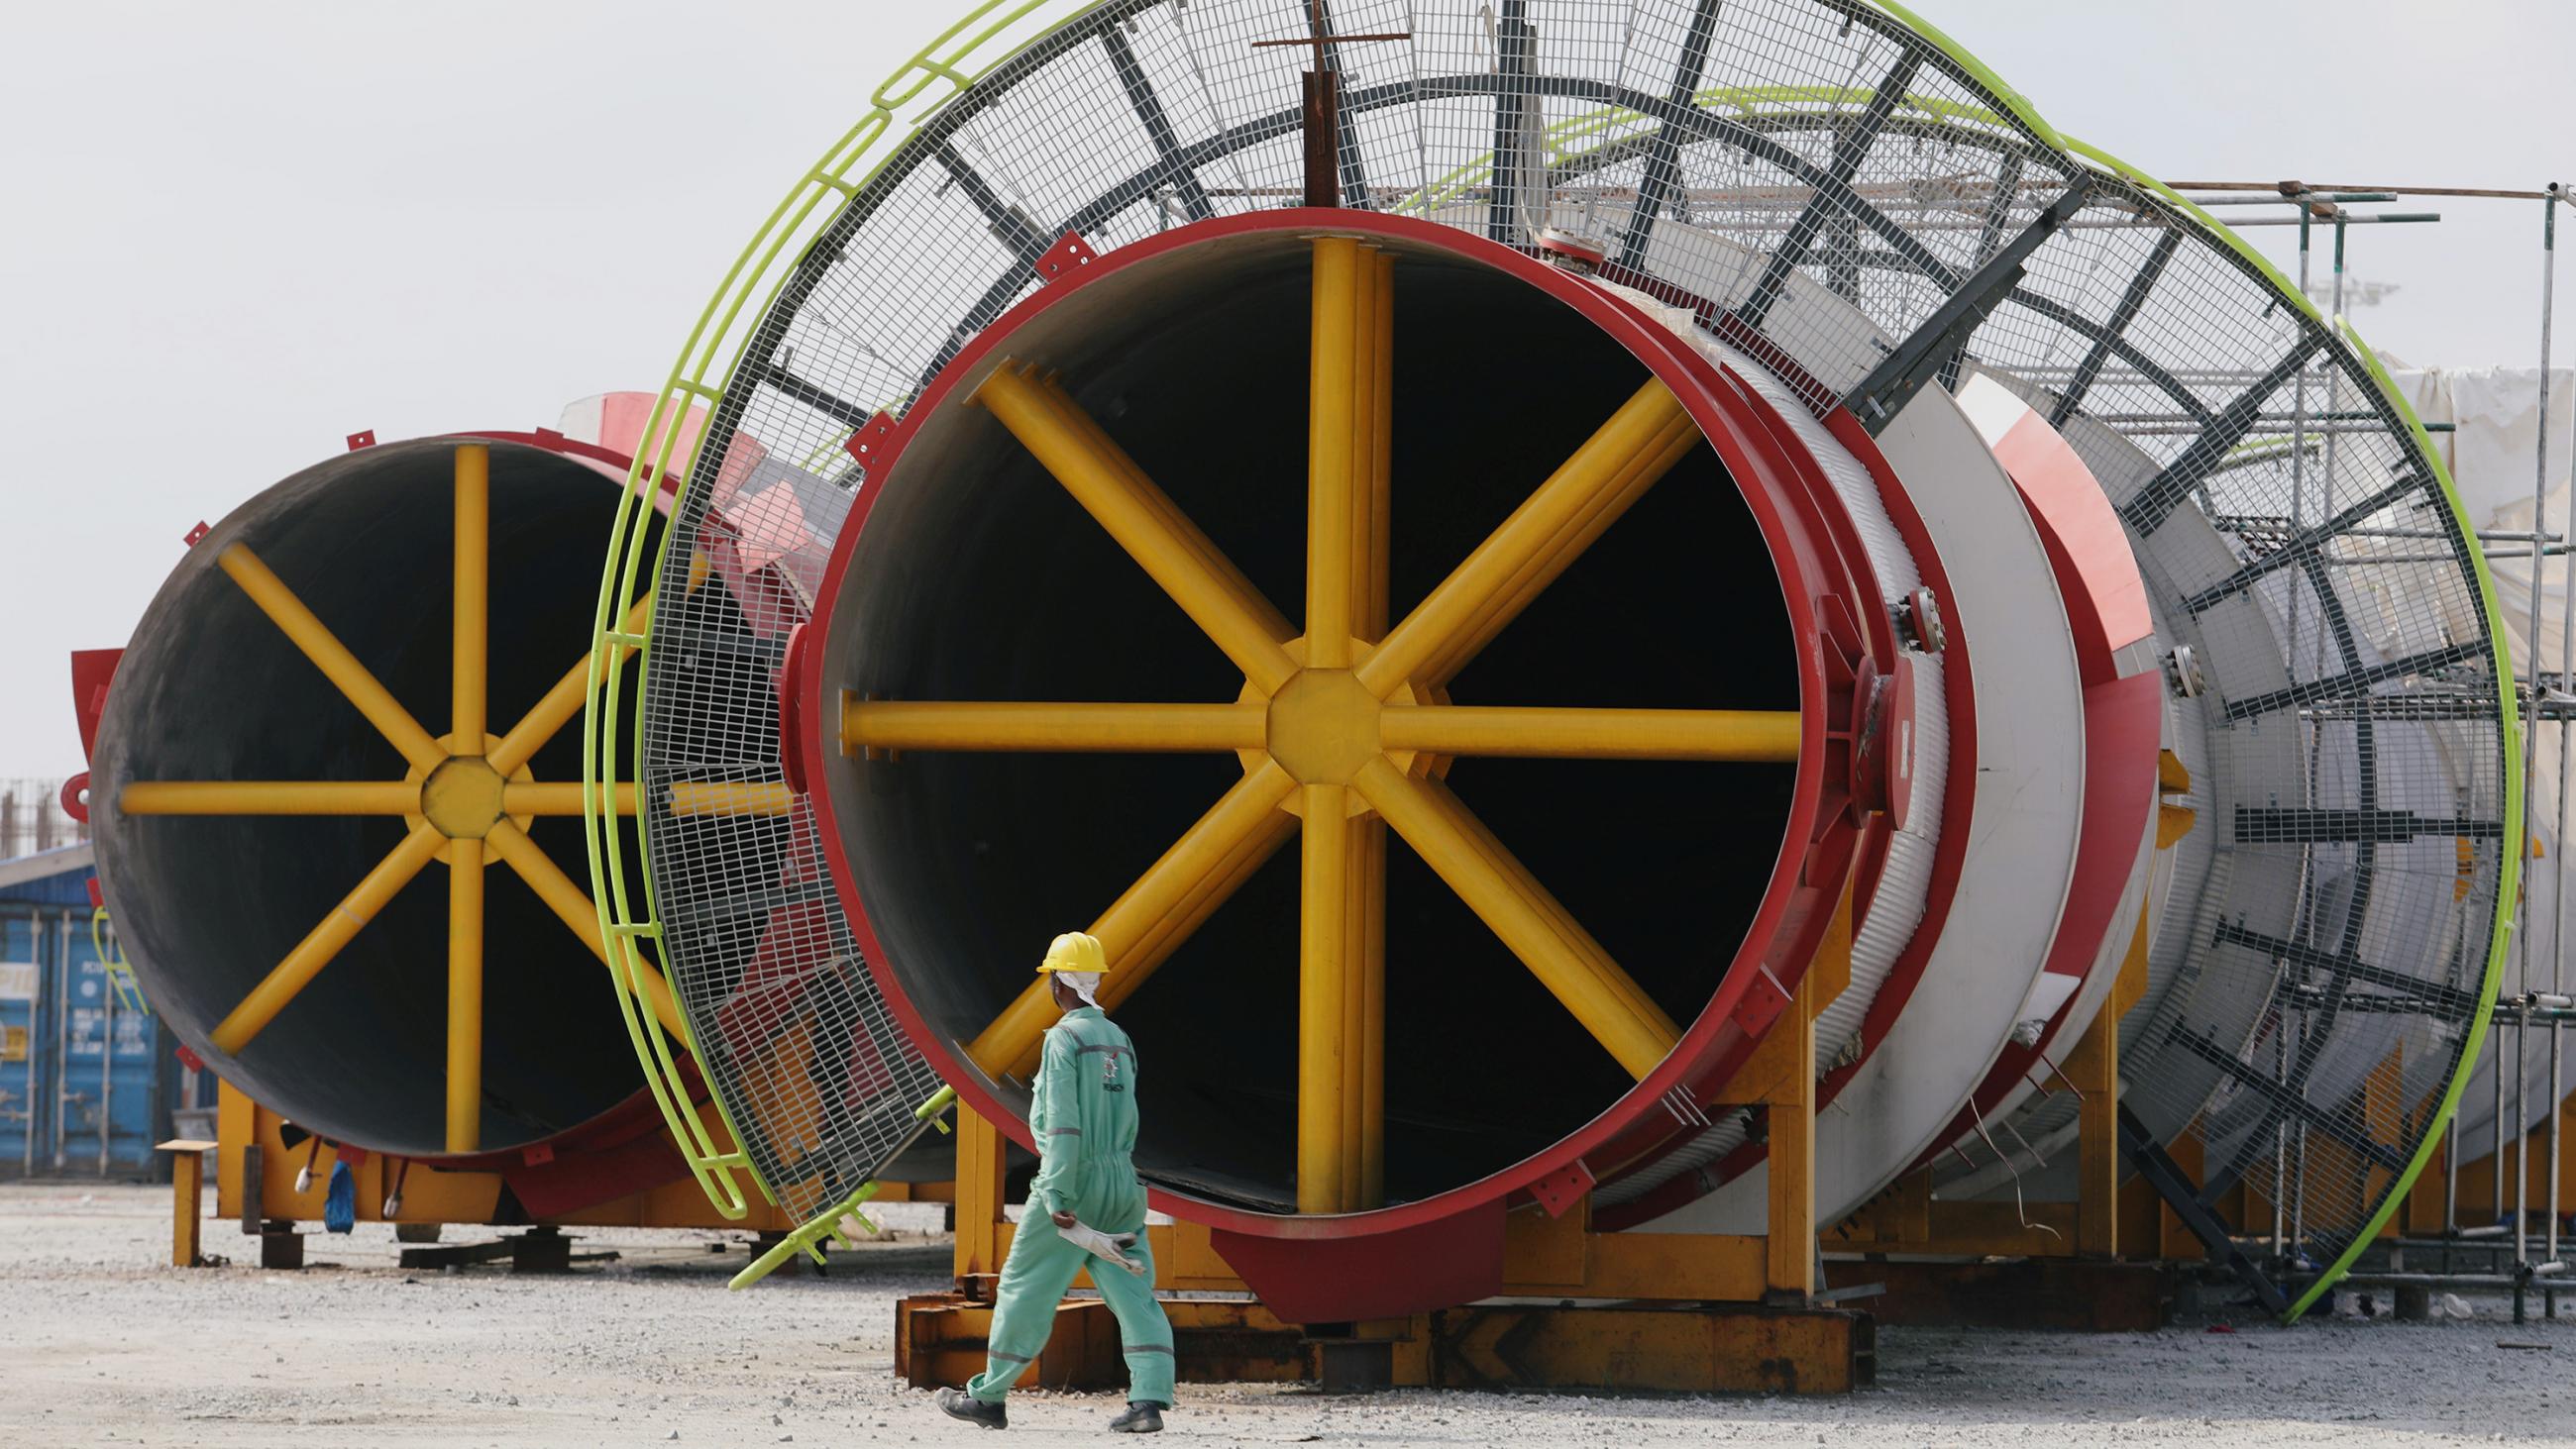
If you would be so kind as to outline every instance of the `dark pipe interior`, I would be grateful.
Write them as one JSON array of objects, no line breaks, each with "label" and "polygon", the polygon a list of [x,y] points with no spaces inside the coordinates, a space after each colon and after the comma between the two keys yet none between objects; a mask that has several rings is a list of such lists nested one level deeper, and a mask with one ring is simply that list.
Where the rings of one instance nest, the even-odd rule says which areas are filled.
[{"label": "dark pipe interior", "polygon": [[[451,443],[424,439],[357,451],[304,471],[243,506],[190,552],[149,610],[117,672],[96,758],[99,850],[116,922],[152,1002],[176,1032],[255,1098],[318,1134],[383,1151],[436,1156],[443,1146],[448,866],[435,860],[233,1061],[211,1050],[208,1033],[406,832],[401,817],[120,817],[116,791],[132,780],[401,780],[406,763],[214,564],[222,547],[245,541],[435,736],[450,726]],[[499,1151],[549,1136],[599,1115],[636,1091],[636,1065],[598,960],[503,864],[486,868],[483,1148]],[[502,734],[583,654],[616,486],[594,468],[530,446],[492,444],[489,729]],[[590,881],[578,821],[540,818],[530,834],[575,882]],[[579,780],[578,719],[531,761],[539,781]]]},{"label": "dark pipe interior", "polygon": [[[829,685],[915,700],[1232,700],[1242,677],[987,412],[951,405],[924,427],[885,481],[832,618]],[[911,997],[941,1032],[971,1040],[1023,986],[1050,935],[1090,922],[1241,773],[1234,758],[914,754],[893,763],[841,762],[828,779],[871,921]],[[1305,521],[1307,250],[1295,237],[1209,242],[1092,282],[1008,342],[1010,354],[1055,368],[1078,400],[1293,620],[1300,610]],[[1646,368],[1575,310],[1499,270],[1426,251],[1398,262],[1392,592],[1400,618],[1644,380]],[[1703,448],[1670,474],[1453,683],[1458,702],[1794,709],[1798,696],[1778,581],[1742,500],[1713,453]],[[1793,772],[1785,766],[1470,759],[1450,775],[1457,792],[1679,1022],[1692,1021],[1737,948],[1778,853]],[[1390,846],[1386,1088],[1388,1193],[1399,1202],[1461,1185],[1542,1149],[1603,1110],[1633,1083],[1399,839]],[[1139,1163],[1151,1180],[1245,1205],[1292,1210],[1298,850],[1291,844],[1201,929],[1119,1013],[1142,1052],[1146,1116]]]}]

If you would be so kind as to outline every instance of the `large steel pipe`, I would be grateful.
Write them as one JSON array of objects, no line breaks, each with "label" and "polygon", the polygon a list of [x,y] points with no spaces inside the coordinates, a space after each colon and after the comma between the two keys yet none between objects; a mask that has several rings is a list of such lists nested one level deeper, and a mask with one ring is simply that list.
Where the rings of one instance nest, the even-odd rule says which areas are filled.
[{"label": "large steel pipe", "polygon": [[[979,1107],[1017,1125],[1041,1014],[1027,1011],[1026,941],[1084,922],[1110,943],[1123,1020],[1154,1049],[1156,1120],[1139,1165],[1181,1210],[1251,1236],[1366,1237],[1486,1212],[1539,1176],[1670,1149],[1767,1020],[1745,1000],[1757,977],[1794,984],[1834,903],[1861,819],[1882,852],[1885,753],[1854,763],[1854,719],[1911,707],[1887,610],[1848,516],[1764,400],[1612,293],[1520,254],[1425,223],[1295,214],[1204,225],[1129,249],[997,322],[945,370],[881,452],[804,639],[804,756],[854,927],[896,1005]],[[1340,326],[1342,267],[1363,273],[1359,332]]]},{"label": "large steel pipe", "polygon": [[[1239,0],[1218,27],[1184,6],[1081,6],[972,39],[885,94],[959,87],[916,117],[875,112],[817,164],[708,314],[663,399],[713,422],[658,567],[627,529],[601,616],[747,542],[729,603],[658,621],[636,763],[646,776],[711,768],[811,791],[773,859],[654,837],[655,901],[623,922],[658,945],[703,1036],[755,1001],[795,1005],[835,1043],[904,1032],[977,1110],[1019,1133],[1031,1043],[1049,1015],[1021,978],[1031,941],[1089,921],[1128,974],[1114,989],[1158,1071],[1146,1171],[1273,1305],[1323,1321],[1474,1299],[1493,1276],[1425,1280],[1425,1263],[1500,1255],[1500,1204],[1590,1195],[1593,1227],[1764,1227],[1782,1114],[1726,1097],[1725,1071],[1783,1007],[1849,886],[1849,983],[1815,997],[1814,1208],[1830,1219],[1921,1166],[1931,1195],[2108,1198],[2114,1085],[2152,1137],[2206,1148],[2201,1195],[2347,1266],[2416,1170],[2460,1087],[2498,955],[2520,829],[2487,586],[2439,467],[2372,363],[2225,230],[2121,163],[2061,136],[1980,65],[1891,6],[1529,0],[1488,35],[1435,15],[1346,59],[1334,173],[1284,47],[1245,64],[1239,36],[1299,34],[1310,6]],[[811,1072],[811,1034],[778,1031],[709,1070],[765,1183],[864,1173],[913,1131],[914,1080]],[[1766,763],[1770,728],[1721,721],[1796,712],[1796,764]],[[1653,376],[1698,436],[1667,461]],[[2443,540],[2426,558],[2369,544],[2392,523]]]},{"label": "large steel pipe", "polygon": [[626,458],[553,435],[489,434],[365,446],[305,470],[251,499],[198,539],[153,601],[118,666],[98,735],[91,791],[104,893],[148,997],[176,1033],[233,1083],[318,1136],[404,1156],[457,1158],[521,1149],[590,1123],[637,1095],[628,1038],[610,1007],[580,841],[568,824],[582,793],[571,723],[580,712],[593,579],[574,566],[612,509]]}]

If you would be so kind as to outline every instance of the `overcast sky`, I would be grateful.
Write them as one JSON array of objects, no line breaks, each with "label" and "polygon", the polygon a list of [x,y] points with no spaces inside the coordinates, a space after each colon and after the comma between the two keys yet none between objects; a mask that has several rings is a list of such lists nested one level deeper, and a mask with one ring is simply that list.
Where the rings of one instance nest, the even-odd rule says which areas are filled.
[{"label": "overcast sky", "polygon": [[[731,0],[721,5],[561,0],[261,3],[0,0],[0,39],[12,61],[0,101],[0,369],[10,427],[8,560],[0,566],[0,776],[65,774],[81,768],[65,663],[70,649],[119,645],[181,549],[181,535],[368,427],[387,440],[453,429],[550,424],[564,401],[603,390],[656,387],[721,273],[797,174],[856,118],[875,83],[967,7],[966,0]],[[2535,187],[2576,173],[2575,16],[2543,0],[2465,0],[2445,7],[2360,0],[2167,0],[2154,6],[1917,0],[1916,10],[1984,58],[2059,127],[2167,178]],[[2357,319],[2373,342],[2418,364],[2536,361],[2539,203],[2443,202],[2443,225],[2357,229],[2353,272],[2403,289]],[[2249,233],[2286,260],[2293,230]],[[2576,328],[2561,328],[2560,363],[2576,359]]]}]

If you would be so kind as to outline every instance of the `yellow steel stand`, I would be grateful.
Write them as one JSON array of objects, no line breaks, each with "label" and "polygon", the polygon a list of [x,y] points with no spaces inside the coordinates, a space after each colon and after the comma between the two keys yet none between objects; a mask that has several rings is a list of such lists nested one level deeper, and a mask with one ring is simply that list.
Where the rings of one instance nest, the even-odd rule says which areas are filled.
[{"label": "yellow steel stand", "polygon": [[2110,997],[2094,1017],[2061,1069],[2068,1087],[2082,1094],[2079,1123],[2079,1186],[2075,1251],[2079,1256],[2109,1258],[2120,1255],[2119,1192],[2122,1159],[2118,1139],[2119,1073],[2118,1022],[2144,993],[2147,982],[2148,929],[2142,915],[2121,965]]},{"label": "yellow steel stand", "polygon": [[[2049,1071],[2042,1091],[2071,1091],[2079,1095],[2079,1187],[2074,1203],[1954,1202],[1934,1199],[1928,1170],[1909,1175],[1823,1237],[1827,1251],[1938,1257],[2108,1261],[2121,1257],[2125,1244],[2134,1258],[2198,1258],[2202,1249],[2142,1179],[2121,1183],[2118,1026],[2147,990],[2148,923],[2142,915],[2123,956],[2112,989],[2058,1068]],[[2169,849],[2196,825],[2195,811],[2173,801],[2191,789],[2190,773],[2168,749],[2159,756],[2159,808],[2155,849]],[[2187,1133],[2168,1150],[2196,1179],[2200,1170],[2197,1134]]]},{"label": "yellow steel stand", "polygon": [[[286,1120],[227,1083],[220,1087],[215,1143],[217,1193],[214,1217],[243,1221],[247,1233],[264,1223],[290,1224],[321,1219],[333,1147],[320,1147],[311,1184],[300,1192],[295,1183],[311,1145],[286,1146]],[[515,1206],[504,1223],[500,1172],[436,1169],[378,1153],[354,1165],[359,1221],[504,1227],[526,1222]],[[759,1201],[743,1219],[721,1216],[689,1177],[541,1221],[551,1225],[686,1228],[784,1234],[800,1226],[798,1217],[785,1208]],[[954,1195],[949,1183],[880,1185],[874,1201],[946,1201]],[[731,1146],[713,1106],[700,1106],[700,1114],[719,1141]],[[402,1185],[397,1211],[389,1217],[383,1210],[397,1177]]]},{"label": "yellow steel stand", "polygon": [[[2118,1023],[2143,994],[2147,980],[2147,931],[2140,921],[2109,995],[2050,1079],[2050,1089],[2079,1093],[2078,1194],[2075,1202],[1951,1201],[1934,1198],[1930,1169],[1914,1171],[1821,1238],[1827,1253],[1864,1255],[1845,1275],[1883,1285],[1873,1307],[1883,1321],[1912,1324],[1957,1323],[2127,1331],[2159,1328],[2169,1317],[2173,1279],[2168,1267],[2117,1262],[2126,1243],[2136,1258],[2197,1258],[2202,1250],[2142,1179],[2122,1184],[2118,1124],[2119,1100]],[[2196,1155],[2179,1142],[2172,1153],[2197,1175]]]},{"label": "yellow steel stand", "polygon": [[1838,904],[1816,959],[1799,982],[1791,1002],[1744,1066],[1708,1104],[1714,1106],[1757,1106],[1763,1109],[1768,1133],[1767,1212],[1762,1299],[1777,1303],[1804,1304],[1816,1291],[1816,1231],[1814,1193],[1815,1019],[1850,983],[1853,904],[1847,891]]},{"label": "yellow steel stand", "polygon": [[1007,1164],[1007,1144],[996,1126],[961,1104],[957,1107],[955,1140],[957,1196],[954,1247],[955,1275],[961,1282],[998,1276],[1007,1253],[1006,1226],[1002,1214]]},{"label": "yellow steel stand", "polygon": [[218,1143],[193,1139],[175,1139],[157,1144],[156,1150],[171,1154],[171,1167],[174,1195],[171,1264],[177,1267],[205,1266],[207,1261],[200,1251],[203,1210],[202,1194],[205,1151],[216,1149]]},{"label": "yellow steel stand", "polygon": [[[1850,981],[1851,906],[1846,896],[1795,1001],[1718,1102],[1763,1106],[1775,1154],[1770,1231],[1763,1235],[1594,1233],[1587,1198],[1557,1217],[1528,1204],[1506,1216],[1503,1298],[1695,1305],[1695,1312],[1663,1307],[1462,1307],[1357,1327],[1353,1340],[1375,1350],[1391,1385],[1462,1387],[1573,1387],[1679,1391],[1841,1393],[1874,1380],[1874,1331],[1868,1314],[1813,1306],[1816,1232],[1813,1217],[1814,1018]],[[959,1105],[954,1291],[903,1299],[897,1307],[896,1372],[914,1386],[955,1385],[983,1370],[994,1285],[1014,1230],[1003,1214],[1007,1145],[1000,1132]],[[1214,1251],[1208,1228],[1180,1223],[1147,1227],[1167,1298],[1182,1378],[1192,1381],[1326,1380],[1336,1340],[1316,1340],[1250,1299],[1244,1284]],[[1054,1332],[1020,1384],[1099,1388],[1123,1381],[1116,1324],[1098,1299],[1075,1298],[1060,1306]]]},{"label": "yellow steel stand", "polygon": [[1881,1197],[1825,1234],[1828,1251],[1967,1257],[2116,1257],[2124,1234],[2143,1245],[2159,1235],[2134,1223],[2124,1231],[2117,1134],[2118,1092],[2117,1022],[2143,992],[2146,981],[2146,936],[2142,925],[2124,958],[2112,992],[2059,1069],[2051,1074],[2049,1090],[2079,1092],[2079,1199],[2074,1203],[1951,1201],[1933,1198],[1929,1168],[1909,1175]]}]

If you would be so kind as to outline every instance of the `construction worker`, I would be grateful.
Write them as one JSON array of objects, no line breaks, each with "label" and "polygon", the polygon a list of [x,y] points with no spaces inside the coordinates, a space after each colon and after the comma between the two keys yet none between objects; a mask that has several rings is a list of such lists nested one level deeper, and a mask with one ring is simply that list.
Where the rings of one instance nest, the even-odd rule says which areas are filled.
[{"label": "construction worker", "polygon": [[[1037,970],[1048,977],[1061,1020],[1046,1032],[1029,1124],[1042,1159],[1000,1277],[990,1329],[988,1367],[963,1390],[938,1389],[937,1405],[949,1415],[995,1429],[1007,1428],[1005,1395],[1050,1337],[1057,1305],[1085,1267],[1117,1320],[1130,1379],[1128,1408],[1108,1425],[1112,1432],[1149,1433],[1162,1429],[1160,1412],[1173,1404],[1174,1360],[1170,1325],[1154,1294],[1154,1265],[1143,1231],[1147,1200],[1130,1158],[1138,1132],[1136,1053],[1127,1035],[1104,1015],[1094,993],[1109,968],[1101,942],[1086,933],[1056,936]],[[1136,1272],[1099,1255],[1123,1255]]]}]

